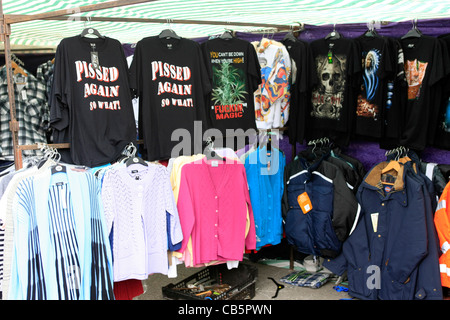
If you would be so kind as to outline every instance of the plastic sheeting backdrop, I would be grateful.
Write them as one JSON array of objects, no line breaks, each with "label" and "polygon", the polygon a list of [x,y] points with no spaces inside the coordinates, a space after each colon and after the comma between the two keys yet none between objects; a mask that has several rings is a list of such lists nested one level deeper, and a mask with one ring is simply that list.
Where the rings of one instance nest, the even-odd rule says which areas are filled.
[{"label": "plastic sheeting backdrop", "polygon": [[[433,19],[450,17],[450,1],[408,0],[283,0],[276,1],[268,0],[211,0],[207,1],[197,0],[159,0],[141,4],[77,14],[77,9],[73,10],[74,15],[63,21],[31,21],[12,25],[11,45],[56,46],[62,38],[76,34],[85,28],[85,22],[75,16],[166,19],[201,20],[228,22],[224,26],[210,25],[175,24],[170,26],[182,37],[194,38],[223,33],[224,27],[243,32],[259,29],[256,27],[233,27],[233,22],[265,23],[295,26],[300,22],[304,24],[307,31],[314,26],[360,23],[364,26],[372,20],[392,22],[407,21],[410,26],[413,19]],[[64,9],[70,9],[92,4],[103,3],[111,0],[3,0],[4,14],[35,14]],[[146,36],[157,34],[168,25],[158,23],[90,22],[90,25],[100,30],[104,35],[115,38],[124,43],[134,43]],[[380,23],[381,29],[392,27]]]}]

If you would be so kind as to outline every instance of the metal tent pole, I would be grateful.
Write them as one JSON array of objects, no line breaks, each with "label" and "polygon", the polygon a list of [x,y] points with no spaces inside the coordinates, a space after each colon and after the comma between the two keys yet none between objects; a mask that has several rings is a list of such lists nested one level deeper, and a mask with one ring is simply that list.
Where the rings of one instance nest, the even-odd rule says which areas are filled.
[{"label": "metal tent pole", "polygon": [[9,123],[9,127],[12,134],[14,156],[15,165],[16,171],[22,167],[22,155],[18,147],[19,146],[18,137],[19,125],[16,119],[15,94],[11,58],[11,52],[10,39],[11,29],[10,24],[6,21],[5,16],[3,12],[3,2],[4,1],[0,0],[0,40],[4,42],[5,61],[7,76],[7,88],[9,101],[10,115],[11,119]]}]

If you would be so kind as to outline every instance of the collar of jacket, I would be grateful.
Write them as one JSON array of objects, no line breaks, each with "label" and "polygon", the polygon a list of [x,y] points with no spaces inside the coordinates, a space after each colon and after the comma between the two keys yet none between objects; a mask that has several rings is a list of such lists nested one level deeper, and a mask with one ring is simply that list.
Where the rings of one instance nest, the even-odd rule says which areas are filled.
[{"label": "collar of jacket", "polygon": [[375,166],[366,176],[364,180],[364,187],[375,190],[383,197],[387,199],[392,198],[396,200],[403,206],[407,206],[407,195],[405,186],[406,170],[404,169],[404,165],[401,165],[392,189],[389,193],[385,193],[383,189],[383,185],[381,179],[382,174],[382,170],[388,165],[389,161],[385,161],[387,162],[382,162]]}]

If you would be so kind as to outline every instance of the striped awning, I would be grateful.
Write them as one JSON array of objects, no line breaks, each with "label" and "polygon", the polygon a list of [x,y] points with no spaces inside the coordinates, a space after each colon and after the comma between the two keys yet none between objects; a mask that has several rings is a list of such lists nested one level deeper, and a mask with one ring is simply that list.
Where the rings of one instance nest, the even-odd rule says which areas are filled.
[{"label": "striped awning", "polygon": [[[134,43],[147,36],[159,34],[161,30],[169,27],[181,36],[189,38],[203,37],[222,33],[225,28],[238,31],[249,32],[265,29],[257,26],[236,26],[236,23],[275,24],[295,27],[300,23],[307,25],[362,23],[383,21],[396,22],[450,17],[450,0],[431,1],[426,0],[265,0],[159,0],[139,4],[83,13],[76,12],[69,18],[62,21],[42,20],[12,24],[11,45],[44,46],[56,46],[62,38],[78,34],[88,25],[97,29],[104,35],[115,38],[124,43]],[[112,1],[110,0],[3,0],[4,14],[35,14]],[[160,19],[166,22],[152,23],[95,21],[85,22],[86,18],[78,17],[104,17]],[[173,24],[169,21],[177,19],[203,21],[221,21],[224,25],[192,24]]]}]

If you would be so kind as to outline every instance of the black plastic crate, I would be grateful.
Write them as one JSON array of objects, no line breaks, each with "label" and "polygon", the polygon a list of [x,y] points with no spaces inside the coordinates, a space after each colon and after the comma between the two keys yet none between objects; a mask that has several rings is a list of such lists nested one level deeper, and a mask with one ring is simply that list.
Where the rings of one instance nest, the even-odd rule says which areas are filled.
[{"label": "black plastic crate", "polygon": [[[257,268],[255,267],[241,262],[238,268],[228,269],[225,263],[208,267],[198,272],[175,284],[170,284],[162,288],[162,291],[164,298],[175,300],[202,300],[206,299],[217,300],[251,300],[255,295],[255,285],[257,277]],[[217,295],[214,294],[207,296],[202,295],[198,296],[190,290],[184,290],[190,285],[199,282],[205,283],[210,282],[214,284],[227,284],[231,287],[224,292]]]}]

